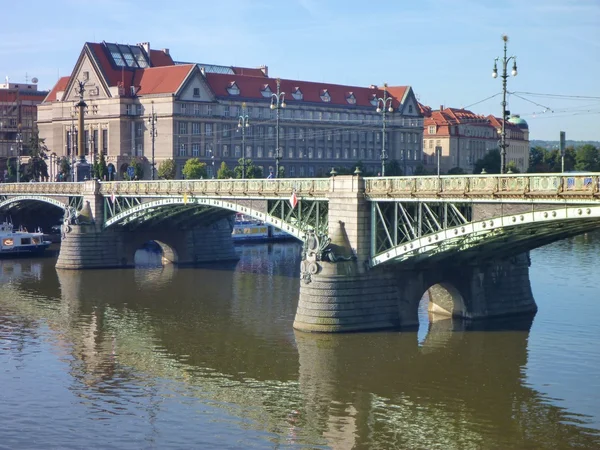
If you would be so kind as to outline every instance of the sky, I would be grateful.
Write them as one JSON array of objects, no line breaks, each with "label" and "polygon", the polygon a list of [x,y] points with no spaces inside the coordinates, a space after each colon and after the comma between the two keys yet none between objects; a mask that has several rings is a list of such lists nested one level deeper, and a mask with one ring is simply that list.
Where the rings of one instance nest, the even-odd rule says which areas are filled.
[{"label": "sky", "polygon": [[38,77],[40,89],[51,89],[59,77],[70,74],[85,42],[149,43],[153,49],[168,48],[176,61],[255,67],[267,64],[270,76],[356,86],[383,85],[410,85],[421,103],[437,109],[441,106],[464,107],[478,114],[501,116],[502,80],[491,76],[495,58],[500,57],[498,70],[502,73],[503,33],[509,36],[507,57],[516,56],[518,75],[507,80],[508,109],[529,122],[530,139],[559,140],[559,131],[565,131],[568,140],[600,140],[600,0],[372,0],[171,0],[167,2],[155,0],[31,0],[13,8],[0,7],[0,81],[22,82]]}]

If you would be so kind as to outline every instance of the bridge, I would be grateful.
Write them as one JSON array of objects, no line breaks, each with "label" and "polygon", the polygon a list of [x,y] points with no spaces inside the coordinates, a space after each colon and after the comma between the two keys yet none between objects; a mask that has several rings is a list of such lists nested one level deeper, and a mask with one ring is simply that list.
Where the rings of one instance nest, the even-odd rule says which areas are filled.
[{"label": "bridge", "polygon": [[[251,216],[282,229],[303,242],[300,297],[293,327],[302,331],[335,332],[411,327],[418,325],[417,307],[424,293],[428,291],[433,318],[450,316],[477,319],[514,315],[533,315],[538,310],[529,284],[529,250],[600,227],[600,174],[584,174],[486,175],[423,177],[390,177],[364,178],[360,174],[318,179],[177,180],[126,182],[34,183],[0,184],[0,215],[10,215],[17,220],[22,215],[63,223],[57,269],[74,269],[132,267],[136,250],[152,239],[163,248],[163,261],[178,264],[191,264],[236,259],[231,237],[233,212]],[[291,196],[298,200],[292,207]]]}]

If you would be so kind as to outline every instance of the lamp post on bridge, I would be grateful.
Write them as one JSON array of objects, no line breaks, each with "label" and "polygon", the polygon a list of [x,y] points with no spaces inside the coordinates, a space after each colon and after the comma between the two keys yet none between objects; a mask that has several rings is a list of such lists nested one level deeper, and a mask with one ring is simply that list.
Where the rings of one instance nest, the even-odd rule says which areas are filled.
[{"label": "lamp post on bridge", "polygon": [[23,137],[21,129],[21,124],[18,124],[18,131],[16,135],[17,154],[16,175],[16,182],[20,184],[20,160],[22,148],[23,141]]},{"label": "lamp post on bridge", "polygon": [[377,107],[376,112],[382,114],[382,139],[381,162],[381,177],[385,176],[385,163],[387,159],[386,146],[385,148],[386,132],[386,112],[392,113],[393,109],[392,104],[393,98],[387,95],[387,83],[384,83],[383,97],[377,98]]},{"label": "lamp post on bridge", "polygon": [[280,91],[280,78],[277,78],[276,82],[277,86],[277,90],[276,93],[271,94],[271,103],[270,107],[272,110],[276,110],[276,146],[275,150],[276,168],[275,178],[279,178],[279,168],[281,156],[281,150],[279,144],[279,129],[280,113],[280,109],[286,107],[285,98],[285,92]]},{"label": "lamp post on bridge", "polygon": [[212,164],[212,178],[214,179],[216,178],[215,169],[215,156],[211,147],[208,151]]},{"label": "lamp post on bridge", "polygon": [[245,144],[245,129],[249,127],[249,117],[246,111],[246,105],[245,101],[242,105],[242,113],[239,117],[238,126],[238,131],[241,130],[242,136],[242,179],[245,179],[246,171],[246,166],[245,155],[246,151]]},{"label": "lamp post on bridge", "polygon": [[150,127],[151,141],[151,180],[155,180],[155,139],[157,135],[156,122],[157,124],[157,115],[154,109],[154,100],[151,103],[151,112],[147,119]]},{"label": "lamp post on bridge", "polygon": [[[511,74],[514,78],[517,74],[516,56],[511,56],[507,58],[507,48],[508,36],[503,34],[502,39],[504,42],[504,52],[501,62],[503,71],[501,76],[502,80],[503,93],[502,108],[502,126],[501,130],[500,153],[501,158],[500,171],[501,174],[505,173],[506,169],[506,149],[507,145],[506,140],[506,131],[505,126],[507,115],[511,114],[506,109],[507,77],[508,79],[507,67],[508,63],[513,59],[513,66]],[[492,77],[496,79],[498,75],[497,64],[499,57],[495,59]]]}]

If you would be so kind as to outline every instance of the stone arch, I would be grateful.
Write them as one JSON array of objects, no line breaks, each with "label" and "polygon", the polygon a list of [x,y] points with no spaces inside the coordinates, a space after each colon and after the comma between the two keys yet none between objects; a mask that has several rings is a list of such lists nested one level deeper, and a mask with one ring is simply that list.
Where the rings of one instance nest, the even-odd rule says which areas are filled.
[{"label": "stone arch", "polygon": [[118,174],[120,179],[125,179],[125,175],[129,166],[129,164],[128,163],[124,163],[120,166],[119,171],[119,173]]},{"label": "stone arch", "polygon": [[465,317],[465,303],[464,298],[460,292],[453,284],[446,282],[442,282],[431,286],[426,290],[429,300],[429,306],[428,310],[430,315],[430,321],[434,321],[440,319],[446,319],[452,317]]},{"label": "stone arch", "polygon": [[113,181],[115,180],[117,176],[116,169],[113,163],[109,163],[107,166],[109,180],[107,181]]},{"label": "stone arch", "polygon": [[177,264],[178,260],[178,255],[174,248],[164,242],[160,240],[152,240],[158,244],[162,251],[162,261],[163,265],[172,264]]}]

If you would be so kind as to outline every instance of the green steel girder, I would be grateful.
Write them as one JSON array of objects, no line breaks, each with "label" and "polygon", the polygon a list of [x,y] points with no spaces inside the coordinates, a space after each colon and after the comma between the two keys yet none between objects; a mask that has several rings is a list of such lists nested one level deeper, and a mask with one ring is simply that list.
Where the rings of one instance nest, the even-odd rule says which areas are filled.
[{"label": "green steel girder", "polygon": [[482,260],[506,257],[544,245],[567,236],[573,236],[600,227],[600,206],[583,206],[579,205],[552,210],[533,211],[467,223],[450,227],[400,244],[372,256],[370,264],[371,267],[386,263],[401,263],[406,265],[423,264],[433,264],[436,260],[452,257],[453,263],[460,264],[473,260]]},{"label": "green steel girder", "polygon": [[465,224],[470,222],[472,215],[472,204],[456,204],[445,202],[430,202],[372,201],[371,206],[371,251],[373,255],[377,255],[402,244],[451,227]]},{"label": "green steel girder", "polygon": [[297,204],[294,208],[288,199],[268,200],[268,215],[279,218],[282,222],[293,225],[304,233],[304,234],[310,230],[314,230],[318,235],[327,235],[329,226],[328,219],[328,202],[315,199],[311,200],[299,199]]}]

